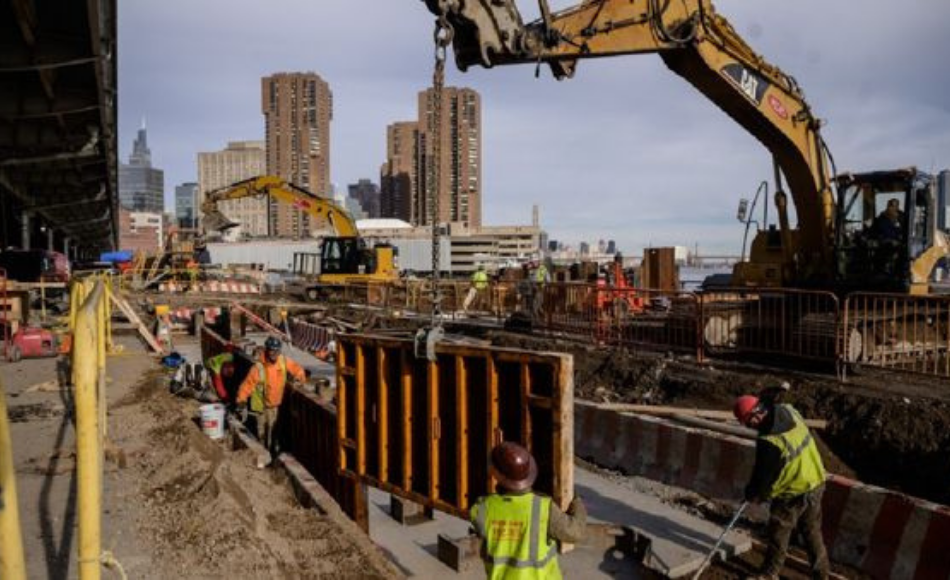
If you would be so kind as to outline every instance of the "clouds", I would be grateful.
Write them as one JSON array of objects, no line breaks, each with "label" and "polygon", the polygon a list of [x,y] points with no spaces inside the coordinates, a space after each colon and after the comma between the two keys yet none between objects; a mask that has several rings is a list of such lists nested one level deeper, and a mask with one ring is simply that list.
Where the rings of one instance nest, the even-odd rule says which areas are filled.
[{"label": "clouds", "polygon": [[[557,83],[545,71],[535,80],[533,66],[472,70],[464,75],[449,65],[448,83],[476,88],[483,97],[484,213],[487,223],[528,222],[532,203],[542,204],[542,222],[554,239],[614,238],[630,253],[645,243],[701,244],[717,251],[738,251],[742,232],[734,217],[737,197],[751,195],[761,180],[771,176],[771,162],[764,148],[653,55],[582,62],[575,79]],[[154,0],[120,6],[120,144],[125,157],[141,117],[147,116],[154,161],[165,169],[168,186],[196,178],[195,153],[222,148],[228,140],[263,138],[263,120],[260,110],[260,77],[278,71],[315,70],[331,84],[335,105],[332,129],[332,181],[343,186],[362,177],[376,178],[385,153],[385,125],[416,116],[416,93],[432,81],[431,17],[421,0],[273,0],[269,2]],[[759,52],[799,80],[818,116],[829,121],[824,132],[841,169],[884,168],[916,164],[926,169],[950,167],[950,34],[950,3],[912,0],[897,5],[881,0],[825,2],[818,1],[720,0],[715,6]],[[537,11],[534,2],[521,0],[524,12]],[[574,4],[558,0],[554,8]]]}]

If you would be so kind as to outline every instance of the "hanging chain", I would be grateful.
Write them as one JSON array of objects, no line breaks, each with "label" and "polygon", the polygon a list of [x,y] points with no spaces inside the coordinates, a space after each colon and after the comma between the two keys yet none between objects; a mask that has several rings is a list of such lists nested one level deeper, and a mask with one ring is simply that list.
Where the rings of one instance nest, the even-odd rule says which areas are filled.
[{"label": "hanging chain", "polygon": [[442,150],[441,143],[443,134],[442,119],[443,95],[446,53],[453,37],[453,30],[443,11],[436,21],[434,34],[435,48],[435,56],[432,93],[432,129],[430,135],[432,139],[432,175],[433,185],[431,189],[432,197],[432,214],[431,218],[432,236],[432,274],[431,281],[432,317],[434,326],[440,326],[442,321],[441,305],[443,298],[440,282],[441,276],[441,239],[440,222],[441,160]]}]

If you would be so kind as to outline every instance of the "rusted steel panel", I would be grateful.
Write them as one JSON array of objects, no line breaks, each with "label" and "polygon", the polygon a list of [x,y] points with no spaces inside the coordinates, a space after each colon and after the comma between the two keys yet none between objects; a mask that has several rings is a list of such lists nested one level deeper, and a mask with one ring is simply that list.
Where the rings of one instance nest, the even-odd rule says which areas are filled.
[{"label": "rusted steel panel", "polygon": [[491,447],[502,440],[517,441],[531,450],[540,466],[536,488],[566,507],[573,493],[573,361],[569,355],[447,344],[438,345],[436,362],[414,357],[414,341],[363,335],[346,335],[339,338],[338,403],[342,421],[338,424],[340,468],[345,475],[430,507],[465,517],[474,500],[494,490],[489,467]]},{"label": "rusted steel panel", "polygon": [[845,362],[945,377],[950,376],[950,296],[913,296],[894,294],[855,293],[849,296],[845,303],[841,344],[842,356]]}]

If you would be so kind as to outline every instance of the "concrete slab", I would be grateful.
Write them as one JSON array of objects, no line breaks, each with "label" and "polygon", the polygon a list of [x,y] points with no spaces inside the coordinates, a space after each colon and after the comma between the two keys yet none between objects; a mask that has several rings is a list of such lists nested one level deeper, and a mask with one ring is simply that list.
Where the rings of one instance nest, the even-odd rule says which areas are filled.
[{"label": "concrete slab", "polygon": [[[722,527],[675,508],[655,497],[618,484],[612,479],[581,468],[575,468],[575,492],[583,498],[592,521],[608,522],[632,528],[639,534],[650,539],[650,544],[643,562],[646,567],[671,578],[683,577],[696,571],[722,532]],[[727,534],[720,551],[721,557],[732,557],[751,550],[752,542],[748,535],[734,531]]]}]

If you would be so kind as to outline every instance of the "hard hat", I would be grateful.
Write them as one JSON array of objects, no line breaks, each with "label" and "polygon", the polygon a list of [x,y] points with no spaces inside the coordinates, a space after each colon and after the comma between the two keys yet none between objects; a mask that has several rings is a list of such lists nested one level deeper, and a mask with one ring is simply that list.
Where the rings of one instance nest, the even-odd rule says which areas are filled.
[{"label": "hard hat", "polygon": [[280,340],[272,336],[267,338],[264,345],[266,350],[275,351],[280,351],[282,347]]},{"label": "hard hat", "polygon": [[519,444],[512,442],[504,442],[494,447],[491,454],[491,460],[492,474],[502,487],[511,491],[518,492],[530,489],[537,477],[538,470],[537,463],[529,451]]},{"label": "hard hat", "polygon": [[754,413],[758,410],[760,401],[758,397],[751,395],[742,395],[736,399],[733,411],[736,418],[739,422],[745,425]]}]

